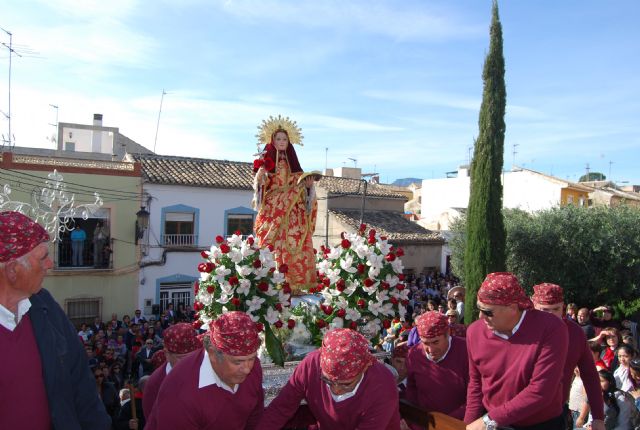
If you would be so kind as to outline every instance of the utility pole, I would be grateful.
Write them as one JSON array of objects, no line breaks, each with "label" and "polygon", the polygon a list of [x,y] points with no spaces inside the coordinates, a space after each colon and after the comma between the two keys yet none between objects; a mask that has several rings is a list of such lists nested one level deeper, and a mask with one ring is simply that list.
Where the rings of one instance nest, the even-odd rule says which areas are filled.
[{"label": "utility pole", "polygon": [[612,169],[612,164],[614,164],[614,162],[613,161],[609,161],[609,166],[608,177],[609,181],[612,181],[611,173]]},{"label": "utility pole", "polygon": [[515,166],[516,154],[518,153],[516,149],[520,145],[516,143],[513,144],[512,159],[512,172],[515,168]]},{"label": "utility pole", "polygon": [[1,27],[0,30],[4,31],[9,37],[9,44],[3,43],[5,42],[0,42],[4,47],[8,48],[9,54],[9,63],[8,86],[9,84],[8,93],[8,112],[6,113],[2,112],[8,121],[8,134],[7,138],[3,139],[3,147],[7,142],[10,149],[15,144],[15,140],[12,136],[11,125],[11,81],[12,61],[12,57],[14,54],[20,57],[22,56],[17,52],[13,49],[12,38],[12,33],[7,30]]},{"label": "utility pole", "polygon": [[163,88],[162,93],[160,105],[157,122],[156,132],[154,142],[154,148],[153,152],[155,153],[156,152],[156,148],[158,133],[160,119],[162,108],[164,95],[168,94],[167,93]]},{"label": "utility pole", "polygon": [[55,138],[54,140],[56,143],[56,145],[57,147],[58,137],[59,128],[58,130],[59,125],[58,116],[59,112],[59,108],[58,106],[53,104],[50,104],[48,105],[56,110],[56,119],[55,124],[51,123],[48,124],[56,128]]}]

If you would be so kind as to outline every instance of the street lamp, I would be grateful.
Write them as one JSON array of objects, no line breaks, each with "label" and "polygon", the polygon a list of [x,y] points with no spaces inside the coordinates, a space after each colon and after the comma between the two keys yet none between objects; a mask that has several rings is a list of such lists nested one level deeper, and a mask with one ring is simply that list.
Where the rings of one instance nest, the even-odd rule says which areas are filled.
[{"label": "street lamp", "polygon": [[140,210],[136,214],[137,218],[135,224],[135,244],[138,245],[138,240],[143,238],[145,232],[148,227],[150,214],[143,205]]}]

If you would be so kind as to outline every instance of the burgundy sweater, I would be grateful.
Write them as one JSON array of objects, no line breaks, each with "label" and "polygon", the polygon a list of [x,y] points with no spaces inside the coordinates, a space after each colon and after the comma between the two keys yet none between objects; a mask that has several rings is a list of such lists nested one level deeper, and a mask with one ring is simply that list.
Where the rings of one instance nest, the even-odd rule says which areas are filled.
[{"label": "burgundy sweater", "polygon": [[51,429],[50,411],[43,377],[40,353],[35,339],[29,314],[25,314],[15,329],[10,331],[0,324],[0,429],[22,429],[26,428],[41,429]]},{"label": "burgundy sweater", "polygon": [[408,354],[406,362],[408,374],[407,378],[406,399],[411,402],[429,411],[441,412],[461,420],[465,415],[467,388],[469,379],[467,347],[464,338],[452,337],[451,347],[444,360],[436,363],[427,359],[423,346],[419,344],[411,348]]},{"label": "burgundy sweater", "polygon": [[501,426],[526,426],[544,422],[561,415],[563,407],[563,393],[562,378],[567,355],[568,343],[568,331],[563,321],[552,314],[534,310],[528,310],[517,332],[507,340],[496,335],[486,325],[483,320],[476,321],[468,327],[466,340],[469,357],[469,369],[470,377],[467,394],[467,406],[464,421],[469,424],[486,413]]},{"label": "burgundy sweater", "polygon": [[287,383],[267,408],[259,425],[259,430],[280,430],[296,412],[302,399],[306,399],[310,411],[317,418],[317,429],[322,430],[399,430],[400,426],[398,390],[392,374],[384,365],[377,362],[367,369],[355,396],[340,402],[334,402],[328,386],[320,379],[321,373],[319,362],[320,351],[318,350],[307,355],[297,367]]},{"label": "burgundy sweater", "polygon": [[235,394],[215,385],[198,388],[200,367],[204,356],[204,350],[201,348],[188,355],[179,362],[164,379],[159,391],[145,430],[199,430],[242,429],[251,430],[256,428],[264,408],[264,392],[262,386],[262,371],[259,360],[256,360],[252,370]]},{"label": "burgundy sweater", "polygon": [[586,336],[582,328],[576,323],[565,318],[565,323],[568,329],[569,341],[569,345],[566,363],[563,376],[563,401],[568,401],[573,373],[576,366],[579,368],[581,378],[584,385],[593,418],[599,420],[604,420],[604,403],[598,373],[594,363],[593,356],[587,342]]},{"label": "burgundy sweater", "polygon": [[144,417],[148,421],[150,416],[161,385],[167,375],[166,370],[167,362],[154,371],[149,378],[144,388],[144,394],[142,400]]}]

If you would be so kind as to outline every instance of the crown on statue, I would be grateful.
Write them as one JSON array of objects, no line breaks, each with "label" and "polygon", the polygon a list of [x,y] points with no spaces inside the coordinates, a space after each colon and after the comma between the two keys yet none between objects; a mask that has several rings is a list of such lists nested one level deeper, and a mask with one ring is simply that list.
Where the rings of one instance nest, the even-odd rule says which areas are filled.
[{"label": "crown on statue", "polygon": [[258,126],[259,132],[256,136],[258,139],[258,145],[265,145],[271,143],[271,139],[274,133],[281,130],[285,131],[288,135],[290,143],[295,144],[303,145],[302,142],[303,136],[300,129],[295,121],[289,119],[289,117],[283,117],[279,114],[277,117],[269,116],[268,120],[263,120],[261,125]]}]

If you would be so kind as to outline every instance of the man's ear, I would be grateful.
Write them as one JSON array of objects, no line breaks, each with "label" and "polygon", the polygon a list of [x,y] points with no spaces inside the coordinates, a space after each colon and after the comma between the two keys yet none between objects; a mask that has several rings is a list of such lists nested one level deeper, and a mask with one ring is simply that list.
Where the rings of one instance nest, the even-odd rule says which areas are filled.
[{"label": "man's ear", "polygon": [[16,283],[18,277],[18,273],[17,272],[19,263],[14,260],[12,260],[5,263],[5,270],[4,270],[7,281],[12,285]]}]

